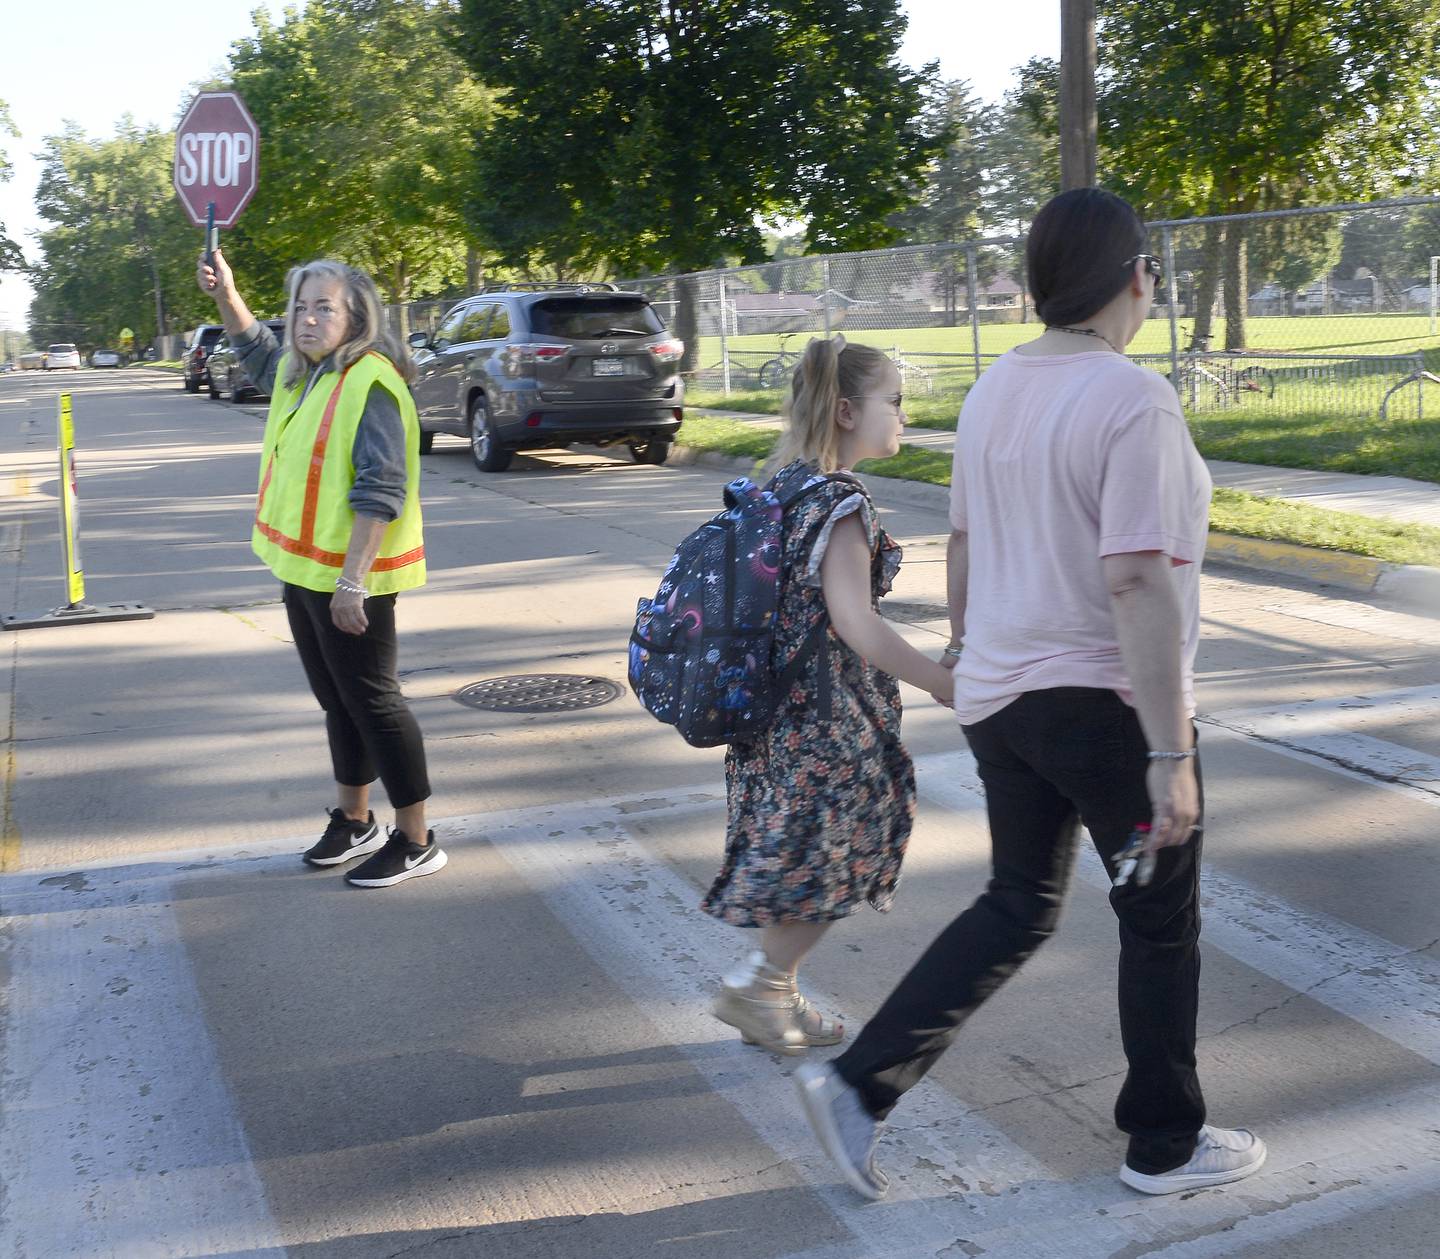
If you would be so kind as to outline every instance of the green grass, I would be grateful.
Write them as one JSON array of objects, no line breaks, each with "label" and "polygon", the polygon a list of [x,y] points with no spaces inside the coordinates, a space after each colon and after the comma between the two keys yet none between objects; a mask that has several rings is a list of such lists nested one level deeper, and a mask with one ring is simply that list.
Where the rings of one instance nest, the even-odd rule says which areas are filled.
[{"label": "green grass", "polygon": [[[1280,541],[1367,556],[1394,563],[1440,565],[1440,528],[1384,521],[1226,489],[1216,489],[1212,500],[1211,528],[1227,534]],[[678,437],[681,446],[763,462],[770,455],[779,439],[778,431],[735,420],[691,414],[685,421]],[[952,459],[942,452],[907,446],[892,458],[865,462],[857,469],[863,473],[948,486]]]},{"label": "green grass", "polygon": [[[1344,355],[1384,355],[1426,351],[1434,364],[1440,364],[1440,337],[1430,336],[1428,313],[1415,312],[1391,314],[1364,313],[1338,316],[1250,317],[1246,322],[1248,344],[1250,349]],[[951,328],[910,328],[855,331],[836,325],[849,340],[914,354],[945,353],[968,355],[974,351],[969,324]],[[1037,336],[1041,329],[1034,323],[981,324],[980,349],[983,357],[997,355]],[[1128,348],[1134,354],[1168,353],[1171,340],[1168,319],[1148,319]],[[749,362],[758,353],[774,354],[780,347],[780,335],[768,333],[728,337],[729,349]],[[701,366],[721,361],[720,337],[703,337],[700,342]],[[813,333],[797,333],[788,340],[789,350],[801,351]],[[1224,345],[1225,320],[1214,321],[1212,346]],[[1182,345],[1188,341],[1194,320],[1180,320]]]},{"label": "green grass", "polygon": [[183,363],[179,360],[153,360],[137,363],[131,365],[165,370],[179,370],[183,368]]},{"label": "green grass", "polygon": [[1366,556],[1385,561],[1406,564],[1440,565],[1440,528],[1381,521],[1359,515],[1316,508],[1304,504],[1258,496],[1217,487],[1212,498],[1211,527],[1217,531],[1240,536],[1276,540]]},{"label": "green grass", "polygon": [[[778,391],[736,391],[727,396],[720,390],[692,386],[687,388],[685,400],[688,406],[741,412],[752,414],[780,415],[784,395]],[[909,423],[918,427],[953,431],[966,388],[960,393],[906,398],[904,406]]]}]

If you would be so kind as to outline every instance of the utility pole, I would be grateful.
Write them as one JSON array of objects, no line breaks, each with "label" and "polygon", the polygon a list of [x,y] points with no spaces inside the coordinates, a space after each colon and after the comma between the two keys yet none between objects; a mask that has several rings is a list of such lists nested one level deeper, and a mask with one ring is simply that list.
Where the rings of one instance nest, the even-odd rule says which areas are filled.
[{"label": "utility pole", "polygon": [[1061,187],[1066,190],[1095,184],[1097,131],[1095,81],[1096,67],[1095,0],[1061,0],[1061,54],[1059,111]]}]

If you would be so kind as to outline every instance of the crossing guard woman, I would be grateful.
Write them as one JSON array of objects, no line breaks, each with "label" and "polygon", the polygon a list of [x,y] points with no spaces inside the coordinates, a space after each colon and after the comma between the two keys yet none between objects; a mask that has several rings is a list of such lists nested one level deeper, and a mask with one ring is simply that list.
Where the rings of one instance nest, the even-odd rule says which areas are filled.
[{"label": "crossing guard woman", "polygon": [[[252,548],[281,582],[290,627],[311,689],[324,711],[338,799],[322,837],[303,856],[314,867],[334,867],[368,856],[344,878],[359,887],[384,887],[441,870],[447,859],[425,824],[425,803],[430,793],[422,737],[397,683],[396,594],[425,583],[425,561],[419,497],[419,430],[408,382],[414,371],[407,352],[386,327],[378,292],[368,274],[325,259],[294,268],[289,275],[284,350],[239,297],[229,266],[218,250],[198,264],[199,287],[215,300],[224,326],[252,383],[272,394],[263,447]],[[379,776],[395,810],[396,826],[382,839],[369,804],[369,785]]]}]

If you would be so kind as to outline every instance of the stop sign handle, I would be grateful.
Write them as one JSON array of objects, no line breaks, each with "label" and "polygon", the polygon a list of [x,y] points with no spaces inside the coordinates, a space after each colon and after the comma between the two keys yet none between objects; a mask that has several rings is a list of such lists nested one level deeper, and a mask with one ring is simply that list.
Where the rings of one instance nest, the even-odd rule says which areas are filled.
[{"label": "stop sign handle", "polygon": [[214,251],[219,247],[218,230],[215,226],[215,203],[211,200],[207,206],[207,220],[205,232],[205,238],[204,259],[207,266],[214,268]]}]

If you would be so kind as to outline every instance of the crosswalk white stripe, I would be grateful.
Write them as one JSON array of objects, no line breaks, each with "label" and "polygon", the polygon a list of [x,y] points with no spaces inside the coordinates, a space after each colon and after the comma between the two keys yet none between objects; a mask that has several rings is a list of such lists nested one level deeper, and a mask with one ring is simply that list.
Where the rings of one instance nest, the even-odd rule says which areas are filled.
[{"label": "crosswalk white stripe", "polygon": [[1203,724],[1260,741],[1278,750],[1306,754],[1318,761],[1369,779],[1377,779],[1431,804],[1440,803],[1440,758],[1354,729],[1374,721],[1399,722],[1416,716],[1431,722],[1440,712],[1440,686],[1422,686],[1351,696],[1302,701],[1287,705],[1269,705],[1207,713],[1196,719]]},{"label": "crosswalk white stripe", "polygon": [[34,1255],[145,1255],[146,1259],[219,1253],[283,1257],[275,1224],[217,1062],[167,888],[142,902],[123,884],[81,894],[53,885],[23,908],[7,897],[8,966],[4,1116],[0,1128],[0,1198],[6,1202],[7,1253]]}]

